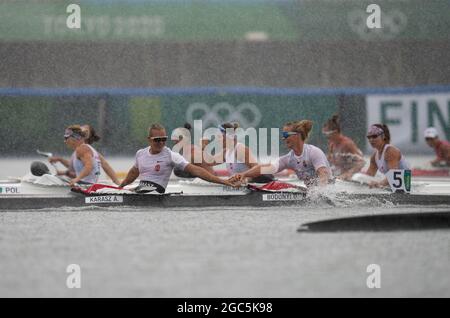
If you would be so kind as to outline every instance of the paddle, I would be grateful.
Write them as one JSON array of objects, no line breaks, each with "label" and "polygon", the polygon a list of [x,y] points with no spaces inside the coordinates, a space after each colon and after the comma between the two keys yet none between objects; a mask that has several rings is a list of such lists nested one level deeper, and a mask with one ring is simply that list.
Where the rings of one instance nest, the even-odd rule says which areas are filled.
[{"label": "paddle", "polygon": [[[381,181],[381,179],[377,177],[368,175],[363,173],[355,173],[350,180],[344,180],[342,181],[347,182],[357,184],[361,186],[369,187],[370,182],[375,181]],[[386,186],[382,188],[379,189],[389,190],[390,191],[391,190],[390,186]]]},{"label": "paddle", "polygon": [[353,174],[350,180],[345,180],[345,181],[358,184],[361,185],[365,184],[364,185],[368,186],[370,182],[375,181],[380,181],[380,179],[363,173],[357,173]]},{"label": "paddle", "polygon": [[87,195],[98,192],[98,191],[103,189],[120,190],[126,190],[140,194],[155,192],[156,188],[156,187],[149,185],[140,185],[136,187],[132,188],[126,189],[120,187],[108,185],[106,184],[97,183],[92,185],[88,188],[84,189],[80,187],[76,187],[72,188],[72,191],[82,193],[86,195]]},{"label": "paddle", "polygon": [[70,179],[65,176],[60,176],[51,174],[49,169],[47,165],[44,163],[40,161],[33,161],[30,167],[31,174],[35,176],[40,177],[46,174],[57,177],[57,178],[66,183],[70,183]]},{"label": "paddle", "polygon": [[[35,151],[40,155],[48,158],[53,157],[53,154],[49,152],[43,152],[38,149]],[[53,167],[57,170],[56,164],[52,162],[53,163],[51,163]]]},{"label": "paddle", "polygon": [[53,155],[52,153],[48,152],[43,152],[39,150],[36,150],[37,153],[43,156],[48,157],[52,157]]},{"label": "paddle", "polygon": [[35,161],[33,162],[32,162],[30,167],[31,173],[35,176],[39,176],[39,177],[45,174],[50,174],[49,168],[48,168],[46,164],[40,161]]},{"label": "paddle", "polygon": [[257,191],[272,192],[291,192],[288,190],[294,190],[300,192],[306,193],[308,189],[304,186],[296,185],[284,182],[277,181],[273,181],[268,183],[261,186],[257,186],[252,184],[247,184],[247,188],[251,190]]}]

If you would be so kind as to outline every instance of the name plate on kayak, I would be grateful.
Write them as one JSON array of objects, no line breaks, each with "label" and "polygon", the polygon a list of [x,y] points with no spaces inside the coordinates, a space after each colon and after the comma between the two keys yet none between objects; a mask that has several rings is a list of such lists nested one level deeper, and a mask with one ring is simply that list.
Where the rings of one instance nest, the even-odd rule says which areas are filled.
[{"label": "name plate on kayak", "polygon": [[263,194],[262,197],[263,201],[293,201],[304,200],[305,197],[303,193],[273,193],[269,194]]},{"label": "name plate on kayak", "polygon": [[111,195],[108,195],[104,196],[97,196],[87,197],[85,198],[85,202],[86,204],[101,203],[123,203],[123,196]]}]

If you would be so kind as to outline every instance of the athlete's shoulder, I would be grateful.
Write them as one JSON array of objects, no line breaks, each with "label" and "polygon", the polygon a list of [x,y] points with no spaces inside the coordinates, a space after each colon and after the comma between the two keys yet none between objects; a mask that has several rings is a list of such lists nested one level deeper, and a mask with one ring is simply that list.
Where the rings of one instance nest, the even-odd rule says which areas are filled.
[{"label": "athlete's shoulder", "polygon": [[81,145],[76,148],[76,152],[78,155],[81,154],[88,152],[92,151],[91,150],[90,146],[86,144],[83,144]]},{"label": "athlete's shoulder", "polygon": [[292,150],[288,150],[290,151],[284,155],[283,155],[279,158],[289,158],[295,155],[294,150],[290,149]]},{"label": "athlete's shoulder", "polygon": [[150,147],[148,145],[148,147],[137,150],[136,155],[137,156],[141,156],[145,154],[146,152],[149,153],[149,151]]},{"label": "athlete's shoulder", "polygon": [[182,155],[178,152],[173,150],[166,146],[161,150],[161,154],[166,155],[174,155],[172,154]]},{"label": "athlete's shoulder", "polygon": [[356,146],[356,142],[355,144],[354,140],[347,136],[344,136],[344,145],[350,145],[354,146],[352,145]]},{"label": "athlete's shoulder", "polygon": [[402,155],[401,150],[396,147],[392,145],[388,145],[386,148],[385,153],[385,159],[386,159],[392,158],[399,157]]},{"label": "athlete's shoulder", "polygon": [[312,153],[317,153],[324,154],[323,150],[320,148],[314,145],[310,144],[305,144],[305,149],[309,150]]}]

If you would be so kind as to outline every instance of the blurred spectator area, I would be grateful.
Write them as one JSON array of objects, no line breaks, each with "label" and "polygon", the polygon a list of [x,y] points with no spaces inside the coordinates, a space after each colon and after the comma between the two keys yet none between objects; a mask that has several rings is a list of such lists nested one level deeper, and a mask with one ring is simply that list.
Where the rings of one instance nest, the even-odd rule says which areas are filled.
[{"label": "blurred spectator area", "polygon": [[365,7],[374,1],[358,0],[205,0],[201,1],[161,0],[81,0],[77,2],[81,8],[81,29],[68,29],[66,8],[72,1],[3,0],[0,4],[0,75],[0,87],[187,87],[210,86],[309,87],[389,87],[443,84],[450,84],[450,0],[380,0],[376,2],[382,8],[382,29],[367,29]]}]

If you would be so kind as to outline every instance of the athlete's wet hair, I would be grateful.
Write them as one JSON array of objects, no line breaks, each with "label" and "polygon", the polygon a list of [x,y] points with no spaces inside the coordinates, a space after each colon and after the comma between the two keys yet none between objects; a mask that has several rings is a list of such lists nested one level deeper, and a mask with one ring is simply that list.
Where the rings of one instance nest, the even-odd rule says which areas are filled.
[{"label": "athlete's wet hair", "polygon": [[88,128],[88,132],[87,135],[85,139],[85,141],[87,144],[91,144],[100,140],[100,136],[98,136],[95,130],[92,126],[87,124],[88,125],[82,125]]},{"label": "athlete's wet hair", "polygon": [[183,127],[190,131],[191,131],[192,127],[190,123],[185,123]]},{"label": "athlete's wet hair", "polygon": [[152,133],[151,135],[152,130],[165,130],[165,127],[158,123],[155,123],[151,125],[148,130],[148,136],[151,137],[152,137]]},{"label": "athlete's wet hair", "polygon": [[182,126],[184,127],[179,127],[175,129],[172,133],[171,137],[172,141],[180,141],[184,138],[190,138],[191,134],[191,132],[192,126],[188,123],[186,123]]},{"label": "athlete's wet hair", "polygon": [[232,122],[228,122],[221,125],[221,127],[225,128],[223,129],[227,129],[231,128],[235,129],[239,128],[239,124],[236,122],[230,123]]},{"label": "athlete's wet hair", "polygon": [[341,131],[341,129],[339,115],[335,114],[324,124],[323,128],[328,131],[336,131],[340,133]]},{"label": "athlete's wet hair", "polygon": [[384,138],[383,138],[385,142],[389,144],[391,139],[390,132],[388,126],[384,124],[376,124],[372,125],[375,126],[383,130],[384,134]]},{"label": "athlete's wet hair", "polygon": [[81,126],[79,125],[71,125],[66,128],[66,132],[68,130],[72,132],[75,135],[77,135],[84,139],[86,136],[86,135],[85,131],[83,131]]},{"label": "athlete's wet hair", "polygon": [[309,120],[302,120],[300,121],[295,121],[286,123],[284,126],[290,127],[292,131],[296,132],[300,134],[303,141],[305,141],[308,137],[311,130],[313,126],[313,122]]}]

